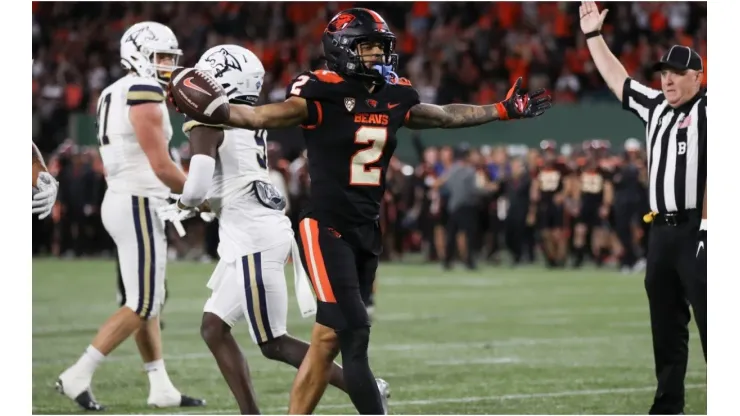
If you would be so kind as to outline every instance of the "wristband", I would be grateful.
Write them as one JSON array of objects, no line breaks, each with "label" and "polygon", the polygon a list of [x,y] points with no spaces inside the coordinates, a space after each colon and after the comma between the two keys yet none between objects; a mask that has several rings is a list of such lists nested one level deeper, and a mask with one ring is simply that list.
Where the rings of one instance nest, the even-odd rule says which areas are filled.
[{"label": "wristband", "polygon": [[707,219],[702,219],[701,221],[700,230],[707,230]]},{"label": "wristband", "polygon": [[509,117],[508,112],[505,107],[503,103],[504,102],[500,102],[495,104],[495,107],[498,113],[499,120],[504,121],[509,120]]},{"label": "wristband", "polygon": [[588,39],[594,37],[602,36],[601,35],[600,30],[596,30],[591,32],[585,33],[585,38]]}]

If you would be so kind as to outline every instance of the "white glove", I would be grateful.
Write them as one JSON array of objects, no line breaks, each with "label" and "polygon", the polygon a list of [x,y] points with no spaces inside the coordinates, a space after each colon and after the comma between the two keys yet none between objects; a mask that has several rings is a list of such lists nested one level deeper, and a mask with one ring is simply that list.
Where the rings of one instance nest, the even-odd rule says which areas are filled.
[{"label": "white glove", "polygon": [[181,222],[190,218],[194,217],[198,212],[196,208],[189,208],[183,209],[178,206],[177,202],[171,204],[160,207],[157,209],[157,213],[160,218],[165,221],[171,221],[169,222],[177,221]]},{"label": "white glove", "polygon": [[45,219],[51,212],[57,197],[58,189],[58,183],[50,173],[46,172],[42,172],[38,174],[37,185],[38,192],[35,192],[32,197],[32,214],[39,214],[38,219]]},{"label": "white glove", "polygon": [[[208,223],[212,222],[216,217],[216,214],[211,212],[200,212],[200,218],[205,222]],[[169,198],[179,201],[181,194],[171,193]],[[199,212],[197,209],[196,212]]]},{"label": "white glove", "polygon": [[212,222],[216,217],[216,214],[212,212],[201,212],[200,214],[200,218],[205,222],[208,223]]},{"label": "white glove", "polygon": [[176,202],[172,204],[162,206],[157,209],[157,214],[160,219],[164,221],[170,221],[174,226],[180,237],[184,237],[186,233],[182,225],[182,221],[194,217],[197,212],[196,208],[181,209]]},{"label": "white glove", "polygon": [[200,212],[197,207],[181,208],[179,202],[163,206],[157,209],[157,213],[160,219],[164,221],[170,221],[174,226],[180,237],[184,237],[186,233],[182,225],[182,221],[192,218],[199,214],[200,218],[205,222],[210,223],[216,218],[216,214],[209,212]]}]

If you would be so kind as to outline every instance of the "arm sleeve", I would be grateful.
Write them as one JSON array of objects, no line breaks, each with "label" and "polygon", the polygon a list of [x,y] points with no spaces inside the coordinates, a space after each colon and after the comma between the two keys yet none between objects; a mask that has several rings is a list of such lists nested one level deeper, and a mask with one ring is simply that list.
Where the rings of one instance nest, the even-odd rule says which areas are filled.
[{"label": "arm sleeve", "polygon": [[183,204],[192,207],[199,206],[206,199],[207,193],[211,185],[213,176],[215,169],[215,161],[212,157],[200,154],[197,154],[192,157],[186,182],[180,199]]}]

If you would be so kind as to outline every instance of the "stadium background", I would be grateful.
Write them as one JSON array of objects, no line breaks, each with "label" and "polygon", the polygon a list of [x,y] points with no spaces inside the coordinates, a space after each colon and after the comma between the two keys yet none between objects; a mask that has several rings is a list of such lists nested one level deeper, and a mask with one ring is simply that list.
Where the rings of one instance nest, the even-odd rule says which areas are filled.
[{"label": "stadium background", "polygon": [[[61,185],[58,203],[51,218],[33,223],[34,276],[34,413],[65,412],[73,409],[48,389],[59,371],[76,357],[115,303],[115,268],[113,247],[100,223],[99,208],[106,188],[95,138],[95,107],[99,91],[122,75],[118,55],[120,36],[130,24],[151,19],[171,26],[185,54],[180,64],[192,66],[203,51],[219,43],[236,43],[253,50],[268,69],[261,102],[281,101],[288,81],[300,71],[320,66],[320,32],[337,11],[353,6],[370,7],[383,15],[399,40],[400,74],[411,79],[424,101],[442,104],[455,102],[490,103],[500,100],[515,78],[524,76],[526,88],[547,88],[554,97],[554,109],[538,120],[495,124],[458,131],[403,132],[390,174],[383,221],[388,231],[387,262],[381,266],[373,355],[374,369],[391,382],[398,413],[637,413],[645,411],[653,385],[646,305],[640,277],[620,277],[614,269],[546,270],[539,262],[515,270],[506,266],[507,252],[500,233],[506,209],[495,195],[480,202],[481,217],[490,218],[478,237],[483,266],[478,272],[443,272],[430,256],[434,235],[421,229],[419,217],[411,216],[419,181],[429,169],[441,175],[455,146],[464,141],[477,151],[480,171],[487,181],[505,183],[509,160],[521,156],[533,164],[541,139],[554,139],[566,158],[575,164],[585,141],[602,140],[609,143],[609,164],[621,164],[625,139],[643,135],[641,124],[621,109],[593,66],[578,24],[578,2],[536,3],[487,2],[473,3],[393,2],[213,3],[33,3],[33,137]],[[168,270],[171,298],[165,310],[165,342],[173,380],[207,398],[217,412],[233,410],[232,400],[196,331],[217,240],[216,226],[190,221],[186,240],[172,238],[172,257],[206,263],[174,263]],[[611,3],[604,32],[608,43],[633,77],[657,88],[660,80],[647,69],[673,43],[692,45],[702,56],[706,69],[706,3],[671,2]],[[145,382],[138,370],[134,346],[129,342],[96,379],[97,396],[127,412],[143,412],[132,391],[145,394]],[[293,218],[307,194],[299,130],[270,131],[270,165],[287,179]],[[268,412],[283,412],[293,372],[258,358],[246,344],[259,397]],[[687,413],[706,413],[705,365],[693,355],[690,363]],[[175,114],[172,153],[187,169],[188,151]],[[349,412],[346,398],[330,389],[320,412]],[[308,322],[298,319],[293,308],[290,321],[299,336],[308,337]],[[85,304],[69,307],[69,298],[84,299]],[[636,228],[635,238],[644,240],[644,234]]]}]

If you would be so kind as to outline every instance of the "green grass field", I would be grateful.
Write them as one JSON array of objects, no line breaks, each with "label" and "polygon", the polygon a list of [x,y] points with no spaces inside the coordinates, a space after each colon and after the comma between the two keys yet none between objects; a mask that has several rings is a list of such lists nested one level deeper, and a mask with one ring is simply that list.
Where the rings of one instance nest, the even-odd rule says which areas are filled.
[{"label": "green grass field", "polygon": [[[552,272],[536,267],[518,269],[486,268],[473,273],[459,269],[445,274],[438,266],[413,264],[383,265],[380,269],[376,320],[372,330],[370,356],[374,373],[392,384],[391,413],[401,414],[646,414],[654,392],[653,363],[647,303],[641,276],[625,276],[609,271],[585,270]],[[101,323],[115,310],[116,287],[113,261],[34,260],[33,269],[33,412],[65,414],[81,412],[68,400],[53,390],[56,377],[79,357]],[[237,413],[237,407],[198,331],[203,305],[209,294],[206,284],[214,265],[175,262],[168,267],[170,297],[164,313],[164,347],[168,373],[182,392],[207,399],[208,407],[202,410],[176,413],[218,414]],[[127,341],[98,369],[92,386],[99,401],[115,414],[172,413],[147,408],[148,383],[133,341]],[[289,390],[296,370],[264,359],[250,340],[245,325],[234,330],[249,362],[261,412],[278,414],[286,412]],[[691,353],[687,378],[686,414],[706,414],[706,368],[695,328],[692,322]],[[346,395],[330,386],[316,411],[323,414],[355,414]],[[289,328],[293,335],[308,339],[312,319],[301,319],[291,290]]]}]

